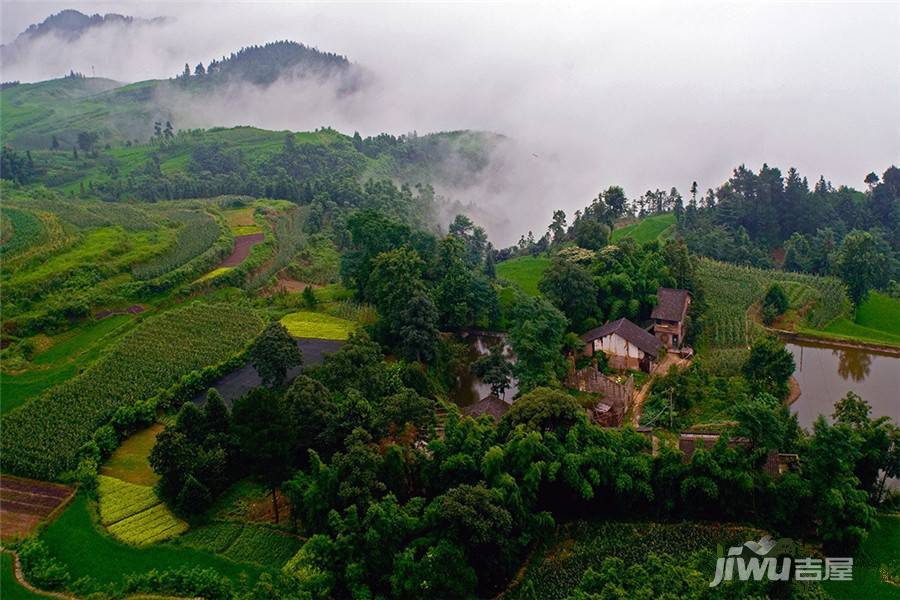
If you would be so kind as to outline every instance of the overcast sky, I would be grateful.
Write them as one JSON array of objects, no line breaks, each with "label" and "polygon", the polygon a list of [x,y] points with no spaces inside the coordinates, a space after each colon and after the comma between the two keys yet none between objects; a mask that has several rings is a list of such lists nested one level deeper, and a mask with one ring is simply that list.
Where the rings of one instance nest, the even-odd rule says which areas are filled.
[{"label": "overcast sky", "polygon": [[48,45],[22,65],[4,65],[3,79],[36,80],[63,73],[70,68],[126,81],[174,75],[187,63],[207,62],[248,44],[287,38],[342,54],[374,73],[379,83],[350,110],[302,100],[287,89],[261,96],[255,107],[241,106],[239,115],[209,117],[274,128],[309,129],[324,125],[365,134],[471,128],[500,132],[517,141],[521,150],[507,175],[514,180],[497,199],[487,192],[467,198],[508,214],[515,227],[542,230],[555,206],[574,211],[610,184],[622,184],[631,198],[650,188],[677,186],[684,194],[695,179],[702,189],[719,185],[737,164],[795,166],[812,181],[822,174],[835,183],[861,187],[865,174],[900,162],[900,2],[643,2],[343,4],[118,2],[114,3],[13,2],[2,0],[2,40],[7,43],[28,26],[65,7],[91,12],[175,17],[171,24],[146,34],[100,33],[64,49]]}]

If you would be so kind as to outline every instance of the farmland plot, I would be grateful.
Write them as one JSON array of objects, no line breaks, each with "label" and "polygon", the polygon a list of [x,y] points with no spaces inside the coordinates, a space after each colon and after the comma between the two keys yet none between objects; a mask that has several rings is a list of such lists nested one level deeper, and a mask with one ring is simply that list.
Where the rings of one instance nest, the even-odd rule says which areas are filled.
[{"label": "farmland plot", "polygon": [[143,323],[125,337],[108,353],[83,373],[6,415],[0,437],[0,453],[4,470],[41,478],[51,478],[72,467],[79,448],[88,441],[95,430],[109,419],[118,407],[149,399],[160,390],[168,388],[192,371],[223,362],[242,350],[262,329],[262,321],[252,311],[236,306],[195,303],[165,313]]},{"label": "farmland plot", "polygon": [[182,533],[188,529],[188,525],[176,517],[162,502],[151,487],[129,483],[110,477],[99,475],[98,484],[100,521],[114,537],[131,544],[142,545],[164,540]]},{"label": "farmland plot", "polygon": [[61,485],[31,480],[3,474],[0,478],[0,539],[6,541],[23,538],[30,534],[36,526],[69,500],[75,491],[71,488]]},{"label": "farmland plot", "polygon": [[789,297],[791,309],[804,312],[805,321],[813,328],[821,327],[848,311],[849,303],[844,286],[838,279],[832,278],[738,266],[703,258],[699,262],[699,275],[705,290],[708,306],[704,324],[704,337],[708,344],[718,347],[747,346],[760,331],[760,327],[749,318],[748,311],[752,305],[760,301],[771,284],[778,282],[784,287]]}]

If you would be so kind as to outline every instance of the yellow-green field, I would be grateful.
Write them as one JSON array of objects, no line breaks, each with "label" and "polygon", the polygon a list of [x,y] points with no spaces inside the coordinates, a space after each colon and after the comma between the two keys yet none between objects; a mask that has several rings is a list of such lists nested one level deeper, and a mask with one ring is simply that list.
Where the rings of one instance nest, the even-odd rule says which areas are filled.
[{"label": "yellow-green field", "polygon": [[158,497],[152,487],[130,483],[111,477],[98,475],[99,510],[101,522],[114,537],[126,543],[137,545],[145,545],[161,541],[181,534],[188,530],[188,524],[178,519]]},{"label": "yellow-green field", "polygon": [[347,320],[325,314],[308,311],[300,311],[283,316],[280,321],[292,336],[297,337],[342,340],[346,340],[355,328],[355,324]]},{"label": "yellow-green field", "polygon": [[125,440],[112,454],[100,469],[101,474],[110,477],[126,482],[146,486],[154,486],[160,478],[152,469],[148,459],[151,451],[156,442],[156,437],[165,427],[161,424],[155,424],[150,427],[134,434]]},{"label": "yellow-green field", "polygon": [[229,228],[235,236],[248,235],[264,231],[254,220],[254,207],[247,207],[225,210],[223,213]]},{"label": "yellow-green field", "polygon": [[233,270],[233,267],[219,267],[202,276],[194,282],[197,283],[212,280],[218,277],[223,274]]}]

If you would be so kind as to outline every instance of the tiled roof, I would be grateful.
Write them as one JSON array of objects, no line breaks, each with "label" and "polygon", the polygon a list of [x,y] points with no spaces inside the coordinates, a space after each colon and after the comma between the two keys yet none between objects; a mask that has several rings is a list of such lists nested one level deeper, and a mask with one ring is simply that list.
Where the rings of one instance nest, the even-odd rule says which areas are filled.
[{"label": "tiled roof", "polygon": [[495,420],[500,420],[509,409],[511,405],[493,394],[491,394],[475,403],[463,408],[463,413],[468,416],[475,417],[485,414],[492,416]]},{"label": "tiled roof", "polygon": [[591,330],[581,336],[583,341],[588,343],[594,340],[602,338],[615,333],[647,354],[654,358],[658,355],[658,351],[661,344],[656,337],[624,317],[615,321],[608,322],[602,326]]},{"label": "tiled roof", "polygon": [[660,287],[657,292],[658,302],[651,314],[651,319],[659,319],[669,321],[680,321],[684,317],[688,302],[689,294],[688,290],[667,288]]}]

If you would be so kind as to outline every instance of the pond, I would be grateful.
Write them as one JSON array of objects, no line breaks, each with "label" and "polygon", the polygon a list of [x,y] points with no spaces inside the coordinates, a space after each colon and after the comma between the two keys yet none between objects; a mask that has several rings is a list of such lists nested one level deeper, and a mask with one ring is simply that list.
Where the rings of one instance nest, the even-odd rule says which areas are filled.
[{"label": "pond", "polygon": [[[511,350],[505,341],[505,335],[494,333],[479,332],[464,334],[463,341],[466,345],[468,350],[465,363],[458,371],[456,385],[450,390],[449,399],[458,406],[465,407],[475,403],[492,393],[489,385],[483,383],[472,371],[471,366],[479,357],[488,353],[491,346],[498,343],[503,343],[504,355],[513,362]],[[509,387],[504,394],[504,400],[510,401],[518,391],[515,378]]]},{"label": "pond", "polygon": [[800,385],[801,395],[790,407],[796,413],[801,426],[810,430],[819,413],[830,419],[834,404],[852,390],[870,404],[872,417],[889,416],[896,424],[900,424],[900,357],[867,350],[831,346],[824,344],[791,340],[785,345],[794,357],[796,365],[794,376]]}]

